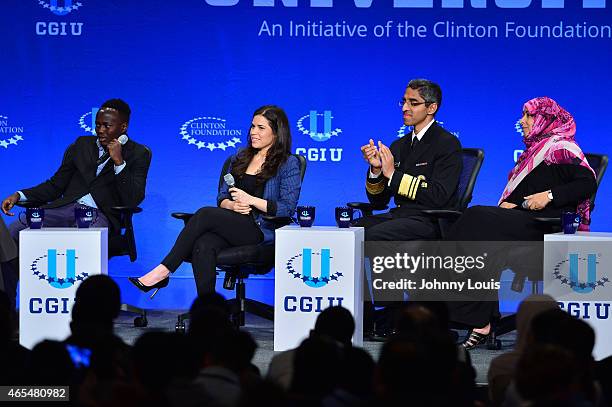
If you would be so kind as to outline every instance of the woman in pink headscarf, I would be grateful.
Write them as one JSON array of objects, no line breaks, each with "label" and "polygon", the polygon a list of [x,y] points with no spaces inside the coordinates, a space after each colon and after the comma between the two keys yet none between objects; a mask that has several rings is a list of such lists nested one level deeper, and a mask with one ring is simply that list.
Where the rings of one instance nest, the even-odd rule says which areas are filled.
[{"label": "woman in pink headscarf", "polygon": [[[533,217],[559,217],[562,212],[578,212],[582,218],[579,230],[589,230],[590,218],[590,198],[596,190],[595,174],[575,140],[576,125],[573,117],[553,100],[547,97],[540,97],[528,101],[523,108],[523,115],[520,121],[523,131],[523,138],[526,148],[509,174],[507,183],[497,207],[475,206],[468,209],[454,225],[446,240],[455,241],[542,241],[544,234],[551,232],[550,227],[537,222]],[[486,342],[491,328],[490,321],[499,315],[498,306],[496,301],[482,302],[467,301],[449,303],[451,320],[471,328],[470,334],[463,345],[469,349]]]}]

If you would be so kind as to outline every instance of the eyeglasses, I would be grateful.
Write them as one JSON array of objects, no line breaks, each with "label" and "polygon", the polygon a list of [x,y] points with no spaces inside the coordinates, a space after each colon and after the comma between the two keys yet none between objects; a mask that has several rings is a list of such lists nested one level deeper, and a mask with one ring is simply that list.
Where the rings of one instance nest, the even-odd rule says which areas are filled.
[{"label": "eyeglasses", "polygon": [[401,99],[402,100],[398,101],[398,106],[401,107],[408,103],[411,107],[416,107],[424,104],[428,105],[434,102],[419,102],[411,100]]}]

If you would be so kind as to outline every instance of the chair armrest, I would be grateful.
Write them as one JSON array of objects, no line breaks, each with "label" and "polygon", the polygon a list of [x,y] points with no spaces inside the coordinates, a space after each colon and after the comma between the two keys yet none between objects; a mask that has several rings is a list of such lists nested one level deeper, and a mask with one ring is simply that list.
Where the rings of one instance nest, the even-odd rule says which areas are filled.
[{"label": "chair armrest", "polygon": [[387,205],[377,206],[373,205],[372,203],[366,202],[348,202],[346,205],[351,208],[359,210],[363,212],[363,213],[370,214],[375,210],[385,210],[389,207]]},{"label": "chair armrest", "polygon": [[559,217],[535,217],[534,219],[539,223],[552,226],[560,226],[561,222],[561,218]]},{"label": "chair armrest", "polygon": [[384,210],[388,208],[386,205],[380,206],[378,206],[378,207],[373,204],[369,202],[349,202],[345,205],[354,209],[365,210]]},{"label": "chair armrest", "polygon": [[173,212],[172,214],[171,212],[171,216],[176,219],[183,220],[185,224],[186,223],[189,221],[194,214],[192,213],[177,212]]},{"label": "chair armrest", "polygon": [[119,206],[118,206],[111,207],[111,210],[117,211],[123,214],[133,214],[142,212],[142,208],[138,207]]},{"label": "chair armrest", "polygon": [[46,202],[41,202],[31,201],[25,200],[27,201],[19,201],[14,205],[16,206],[24,208],[32,208],[39,207],[46,204]]},{"label": "chair armrest", "polygon": [[274,227],[277,228],[288,225],[294,222],[294,221],[291,217],[287,216],[280,216],[262,215],[262,218],[267,221],[274,224]]},{"label": "chair armrest", "polygon": [[422,211],[423,214],[434,217],[440,219],[448,219],[453,220],[457,219],[462,215],[461,211],[454,210],[438,209],[427,209]]}]

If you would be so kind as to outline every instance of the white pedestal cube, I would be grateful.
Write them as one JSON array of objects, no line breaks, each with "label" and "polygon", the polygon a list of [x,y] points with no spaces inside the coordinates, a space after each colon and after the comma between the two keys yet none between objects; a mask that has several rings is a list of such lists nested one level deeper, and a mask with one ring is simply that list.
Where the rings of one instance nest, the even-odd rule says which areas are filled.
[{"label": "white pedestal cube", "polygon": [[310,227],[286,226],[276,230],[275,267],[274,351],[281,351],[297,347],[313,328],[317,317],[321,311],[331,306],[341,305],[352,313],[356,326],[353,338],[353,344],[361,345],[363,333],[363,252],[364,228]]},{"label": "white pedestal cube", "polygon": [[96,274],[107,274],[108,258],[108,232],[106,228],[77,229],[73,228],[44,228],[37,230],[26,229],[20,232],[20,246],[19,339],[21,345],[31,348],[43,339],[64,340],[70,333],[71,312],[77,287],[87,277]]},{"label": "white pedestal cube", "polygon": [[566,234],[560,233],[544,235],[544,293],[551,295],[565,311],[587,322],[595,330],[596,340],[593,355],[598,360],[612,355],[612,281],[612,233],[586,232],[578,232],[574,234]]}]

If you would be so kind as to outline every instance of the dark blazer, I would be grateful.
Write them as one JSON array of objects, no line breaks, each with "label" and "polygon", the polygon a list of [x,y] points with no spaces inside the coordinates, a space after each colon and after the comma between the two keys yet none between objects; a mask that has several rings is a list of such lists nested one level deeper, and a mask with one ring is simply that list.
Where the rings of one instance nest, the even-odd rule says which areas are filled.
[{"label": "dark blazer", "polygon": [[[266,181],[262,198],[268,202],[267,214],[275,216],[292,216],[295,212],[295,210],[301,189],[300,167],[298,158],[294,156],[289,156],[286,162],[280,166],[276,175]],[[274,240],[274,225],[264,220],[260,212],[255,218],[256,223],[260,226],[264,236],[264,242],[269,242]],[[225,199],[230,199],[229,188],[226,183],[222,183],[217,199],[218,206]],[[231,165],[228,171],[231,171]],[[232,160],[233,163],[235,155]]]},{"label": "dark blazer", "polygon": [[150,150],[145,146],[130,140],[122,147],[122,154],[126,165],[120,173],[115,176],[113,163],[110,159],[97,177],[96,175],[98,154],[97,136],[82,136],[66,149],[61,165],[54,175],[46,181],[34,187],[22,190],[28,200],[38,202],[49,202],[43,207],[54,208],[69,204],[90,193],[99,208],[108,218],[111,228],[111,233],[119,232],[120,218],[110,208],[114,206],[125,206],[136,207],[142,202],[145,196],[145,190],[146,180],[151,158]]},{"label": "dark blazer", "polygon": [[369,169],[366,181],[366,190],[369,201],[377,206],[387,205],[392,197],[402,214],[410,215],[424,208],[448,208],[454,205],[462,164],[461,146],[459,140],[436,123],[434,122],[413,149],[410,148],[412,133],[408,134],[392,143],[390,147],[395,163],[395,170],[389,186],[389,180],[382,175],[377,178],[369,178]]},{"label": "dark blazer", "polygon": [[[0,215],[0,263],[9,261],[17,257],[18,253],[17,247],[8,230],[4,222],[4,219]],[[2,278],[0,275],[0,281]]]}]

